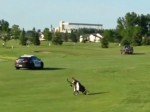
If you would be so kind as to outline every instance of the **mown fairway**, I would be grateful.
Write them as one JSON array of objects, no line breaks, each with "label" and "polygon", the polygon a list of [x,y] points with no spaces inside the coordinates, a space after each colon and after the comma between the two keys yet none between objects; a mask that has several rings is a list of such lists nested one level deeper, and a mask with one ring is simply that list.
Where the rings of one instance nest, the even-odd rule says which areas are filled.
[{"label": "mown fairway", "polygon": [[[134,47],[135,55],[121,55],[119,50],[121,49],[116,45],[112,45],[107,49],[102,49],[99,44],[94,44],[90,43],[84,44],[77,43],[75,46],[71,43],[66,43],[61,46],[47,46],[43,44],[38,47],[32,46],[30,47],[14,46],[14,50],[8,47],[12,45],[9,42],[6,49],[0,46],[0,111],[3,112],[150,112],[150,52],[150,48],[145,46],[139,47]],[[41,58],[45,62],[45,66],[44,70],[30,70],[24,69],[16,70],[14,67],[14,59],[23,54],[33,54]],[[81,95],[75,96],[72,94],[73,90],[65,79],[74,77],[81,81],[82,84],[90,91],[90,95]],[[43,51],[45,52],[38,52]]]}]

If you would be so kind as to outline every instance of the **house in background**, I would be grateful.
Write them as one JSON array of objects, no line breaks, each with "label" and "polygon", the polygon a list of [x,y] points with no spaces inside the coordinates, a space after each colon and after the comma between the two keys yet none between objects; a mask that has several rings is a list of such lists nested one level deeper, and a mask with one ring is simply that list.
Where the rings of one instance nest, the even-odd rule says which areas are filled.
[{"label": "house in background", "polygon": [[84,41],[93,42],[100,42],[100,40],[104,37],[98,33],[92,33],[94,34],[85,35],[81,35],[79,39],[80,42],[86,42]]},{"label": "house in background", "polygon": [[39,39],[40,41],[44,41],[45,40],[44,35],[42,32],[39,32]]}]

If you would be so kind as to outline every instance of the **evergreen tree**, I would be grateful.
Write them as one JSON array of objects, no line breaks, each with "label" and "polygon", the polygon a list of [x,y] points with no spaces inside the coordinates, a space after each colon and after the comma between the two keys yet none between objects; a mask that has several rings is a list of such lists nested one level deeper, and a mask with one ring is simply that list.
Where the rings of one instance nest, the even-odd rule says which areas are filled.
[{"label": "evergreen tree", "polygon": [[61,36],[61,34],[57,32],[53,35],[52,39],[52,43],[56,45],[62,45],[63,43]]},{"label": "evergreen tree", "polygon": [[8,32],[9,30],[9,23],[7,21],[3,20],[1,20],[0,23],[0,31]]},{"label": "evergreen tree", "polygon": [[71,35],[67,32],[63,33],[62,34],[62,39],[64,42],[68,42],[69,40],[69,35]]},{"label": "evergreen tree", "polygon": [[78,39],[75,33],[72,31],[69,37],[72,42],[77,43],[78,41]]},{"label": "evergreen tree", "polygon": [[25,30],[23,29],[20,34],[20,39],[19,37],[20,41],[21,46],[22,45],[26,45],[27,39],[25,36]]},{"label": "evergreen tree", "polygon": [[105,37],[103,38],[102,38],[100,42],[101,42],[101,47],[104,48],[108,48],[109,47],[109,43],[107,38]]},{"label": "evergreen tree", "polygon": [[32,36],[33,40],[33,44],[36,45],[40,45],[39,34],[39,33],[35,31],[35,28],[33,28],[33,35]]},{"label": "evergreen tree", "polygon": [[36,45],[40,45],[39,35],[37,31],[36,33],[35,31],[33,39],[33,44]]},{"label": "evergreen tree", "polygon": [[43,32],[44,36],[44,37],[47,41],[51,41],[52,39],[52,34],[49,29],[50,28],[45,28]]}]

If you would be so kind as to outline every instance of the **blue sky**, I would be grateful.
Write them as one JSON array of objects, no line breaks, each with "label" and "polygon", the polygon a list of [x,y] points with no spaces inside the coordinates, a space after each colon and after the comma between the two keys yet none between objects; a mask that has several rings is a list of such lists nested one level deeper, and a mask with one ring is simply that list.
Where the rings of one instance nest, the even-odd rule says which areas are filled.
[{"label": "blue sky", "polygon": [[22,28],[25,28],[25,30],[29,30],[33,28],[34,26],[36,29],[40,29],[42,30],[46,27],[50,28],[51,24],[53,27],[57,27],[59,23],[60,20],[69,21],[67,22],[88,23],[103,24],[103,28],[106,29],[111,29],[116,28],[117,23],[117,19],[120,17],[124,17],[127,12],[134,12],[138,14],[143,14],[145,15],[150,13],[150,0],[0,0],[0,20],[3,19],[9,22],[10,26],[10,27],[15,24],[19,25],[21,29]]}]

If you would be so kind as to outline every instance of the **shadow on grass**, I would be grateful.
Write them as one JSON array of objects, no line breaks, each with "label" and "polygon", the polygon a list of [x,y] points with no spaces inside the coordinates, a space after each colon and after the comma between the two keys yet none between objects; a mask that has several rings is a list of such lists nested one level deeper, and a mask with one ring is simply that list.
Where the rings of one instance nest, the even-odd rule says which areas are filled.
[{"label": "shadow on grass", "polygon": [[64,68],[52,67],[46,67],[40,70],[62,70],[66,68]]},{"label": "shadow on grass", "polygon": [[53,67],[46,67],[42,69],[36,68],[32,69],[22,68],[22,70],[34,70],[47,71],[58,70],[62,70],[67,68],[63,68]]},{"label": "shadow on grass", "polygon": [[110,92],[94,92],[92,93],[87,94],[89,95],[97,95],[109,93]]},{"label": "shadow on grass", "polygon": [[145,53],[133,53],[133,55],[145,55]]}]

